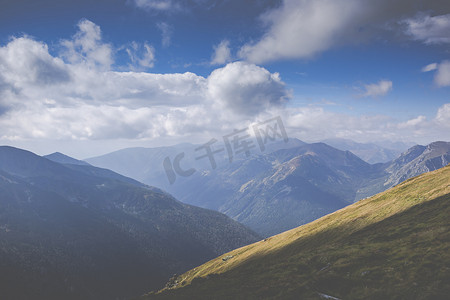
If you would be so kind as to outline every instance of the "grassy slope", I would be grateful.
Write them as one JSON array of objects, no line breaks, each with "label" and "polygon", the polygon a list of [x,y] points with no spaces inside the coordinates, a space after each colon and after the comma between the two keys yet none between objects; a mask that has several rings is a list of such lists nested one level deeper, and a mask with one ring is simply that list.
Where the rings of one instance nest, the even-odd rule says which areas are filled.
[{"label": "grassy slope", "polygon": [[[313,222],[223,255],[179,276],[176,288],[166,289],[156,294],[147,294],[148,299],[259,299],[263,298],[304,299],[320,298],[319,293],[345,299],[449,299],[450,289],[450,166],[413,178],[387,191],[356,203]],[[221,259],[231,255],[235,256],[225,261]]]}]

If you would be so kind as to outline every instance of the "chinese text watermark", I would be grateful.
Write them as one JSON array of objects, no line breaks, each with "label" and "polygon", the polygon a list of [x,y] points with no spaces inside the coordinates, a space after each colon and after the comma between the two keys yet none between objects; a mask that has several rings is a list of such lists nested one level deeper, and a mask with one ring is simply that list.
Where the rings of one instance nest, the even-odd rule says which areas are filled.
[{"label": "chinese text watermark", "polygon": [[[251,150],[259,148],[260,152],[265,152],[267,143],[282,140],[286,143],[288,142],[288,137],[284,126],[281,117],[278,116],[253,125],[249,128],[244,128],[239,130],[235,129],[232,133],[227,134],[222,137],[225,147],[213,149],[213,145],[219,142],[217,139],[213,138],[206,143],[196,148],[194,152],[199,152],[199,156],[195,156],[195,160],[208,159],[212,169],[217,169],[216,155],[222,152],[227,154],[229,163],[232,163],[235,157],[240,154],[245,154],[246,158],[250,156]],[[175,182],[177,176],[188,177],[198,171],[194,168],[187,168],[183,169],[181,166],[181,160],[185,157],[185,153],[181,152],[172,159],[168,156],[164,158],[163,165],[164,169],[170,184]],[[254,137],[249,132],[249,130],[253,131]]]}]

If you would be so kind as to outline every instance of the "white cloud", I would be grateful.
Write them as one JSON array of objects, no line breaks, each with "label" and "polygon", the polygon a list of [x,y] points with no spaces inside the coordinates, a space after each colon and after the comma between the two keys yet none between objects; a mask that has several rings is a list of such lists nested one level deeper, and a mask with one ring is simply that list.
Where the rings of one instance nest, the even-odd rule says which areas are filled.
[{"label": "white cloud", "polygon": [[157,24],[158,29],[161,31],[162,39],[162,45],[163,47],[167,47],[170,46],[171,42],[171,38],[173,33],[173,27],[168,24],[164,22],[161,22]]},{"label": "white cloud", "polygon": [[[184,136],[190,134],[211,132],[234,127],[253,118],[252,114],[256,114],[284,102],[287,94],[284,84],[277,74],[273,74],[263,68],[243,63],[231,64],[215,71],[207,78],[189,72],[181,74],[155,74],[144,72],[115,72],[92,66],[84,60],[65,61],[49,54],[48,47],[43,43],[24,37],[11,40],[7,45],[0,47],[0,87],[2,96],[0,100],[0,140],[41,139],[57,139],[85,140],[126,138],[131,139]],[[152,56],[138,55],[130,51],[133,62],[142,66],[150,66],[153,60]],[[236,113],[240,108],[248,115],[243,116]],[[130,48],[134,50],[140,48],[136,44]],[[144,46],[145,53],[152,53]]]},{"label": "white cloud", "polygon": [[178,4],[170,0],[134,0],[135,5],[140,8],[148,10],[162,11],[177,10],[180,8]]},{"label": "white cloud", "polygon": [[440,87],[450,86],[450,61],[447,60],[440,63],[437,68],[436,74],[434,80],[436,84]]},{"label": "white cloud", "polygon": [[426,66],[422,69],[422,72],[436,71],[434,78],[434,83],[439,87],[443,87],[450,86],[450,61],[446,60],[445,60],[440,63],[433,63]]},{"label": "white cloud", "polygon": [[[84,63],[75,64],[65,63],[59,58],[50,55],[45,44],[26,38],[18,38],[0,48],[0,67],[3,78],[2,86],[16,87],[16,91],[4,93],[0,106],[9,108],[0,115],[0,138],[1,142],[25,141],[29,139],[40,140],[47,145],[49,141],[88,141],[118,139],[134,141],[141,140],[169,140],[173,143],[188,141],[205,142],[205,138],[220,137],[236,128],[246,128],[251,122],[281,115],[290,136],[308,140],[316,140],[333,137],[349,138],[361,141],[377,139],[410,140],[449,139],[450,104],[443,105],[438,111],[435,118],[428,121],[422,115],[400,124],[386,116],[355,116],[333,113],[321,107],[284,107],[283,103],[288,99],[289,93],[278,75],[258,66],[241,62],[231,63],[214,71],[206,78],[192,73],[176,74],[155,74],[143,72],[114,72],[90,68]],[[38,77],[56,68],[68,76],[62,81],[48,80],[46,84],[40,84]],[[35,74],[29,70],[38,70]]]},{"label": "white cloud", "polygon": [[416,127],[422,125],[425,121],[426,123],[426,117],[422,115],[404,122],[398,124],[398,127],[402,129]]},{"label": "white cloud", "polygon": [[209,9],[217,4],[218,0],[131,0],[131,2],[137,7],[152,13],[176,13],[192,11],[193,8],[198,8]]},{"label": "white cloud", "polygon": [[0,74],[2,74],[3,80],[8,83],[13,87],[17,89],[22,89],[30,85],[37,86],[58,84],[70,80],[70,74],[68,69],[62,60],[51,56],[48,52],[48,48],[46,44],[38,42],[26,37],[15,38],[9,42],[6,46],[0,48]]},{"label": "white cloud", "polygon": [[384,80],[382,80],[377,83],[371,84],[369,84],[364,86],[366,91],[365,92],[362,96],[367,97],[372,97],[383,96],[387,94],[388,92],[392,90],[393,86],[393,85],[392,81]]},{"label": "white cloud", "polygon": [[420,6],[417,5],[417,1],[403,0],[379,0],[375,1],[363,0],[283,0],[279,6],[267,12],[261,16],[262,23],[265,27],[265,31],[260,39],[245,44],[239,51],[240,57],[254,63],[264,63],[270,61],[289,59],[307,59],[333,47],[363,42],[374,37],[379,37],[381,33],[388,31],[405,31],[399,24],[405,24],[408,28],[407,33],[415,39],[423,40],[427,43],[441,43],[449,41],[449,15],[445,15],[420,19],[412,18],[416,15],[419,7],[422,11],[432,11],[436,13],[449,13],[449,4],[443,5],[440,0],[420,1]]},{"label": "white cloud", "polygon": [[437,69],[438,65],[437,63],[432,63],[422,68],[422,72],[429,72]]},{"label": "white cloud", "polygon": [[240,62],[235,62],[229,64],[222,68],[214,70],[208,78],[208,88],[209,94],[221,104],[239,114],[245,114],[254,115],[272,106],[278,106],[283,104],[288,100],[289,96],[284,84],[281,80],[278,73],[271,73],[265,69],[252,64]]},{"label": "white cloud", "polygon": [[251,43],[243,46],[240,51],[240,56],[252,62],[259,63],[278,59],[301,58],[307,58],[317,53],[327,49],[339,40],[339,34],[347,28],[351,19],[357,12],[358,6],[356,1],[331,1],[325,0],[307,1],[285,0],[280,7],[263,15],[263,20],[266,24],[270,24],[269,29],[259,42],[255,43]]},{"label": "white cloud", "polygon": [[[144,138],[151,139],[162,138],[172,136],[180,136],[187,130],[201,130],[209,125],[211,121],[204,112],[193,109],[187,111],[177,108],[157,108],[142,107],[133,109],[122,106],[117,107],[105,105],[96,106],[87,104],[82,104],[76,107],[46,107],[42,105],[36,105],[25,110],[13,111],[0,119],[2,130],[0,140],[17,138],[22,139],[92,140],[107,139],[140,139]],[[187,118],[190,114],[193,119]],[[207,124],[202,123],[206,120]]]},{"label": "white cloud", "polygon": [[[119,72],[111,71],[90,56],[90,50],[102,47],[100,32],[95,25],[87,23],[90,30],[81,30],[71,42],[82,58],[71,60],[51,55],[46,44],[26,37],[16,38],[0,48],[0,142],[7,143],[30,140],[40,141],[45,145],[53,145],[48,141],[104,141],[122,139],[122,145],[136,141],[149,140],[153,142],[164,140],[172,144],[180,142],[204,142],[213,137],[219,138],[235,129],[243,129],[256,120],[264,120],[277,115],[281,116],[290,136],[308,140],[316,140],[334,137],[343,137],[358,140],[385,139],[418,141],[432,139],[449,139],[450,104],[443,105],[437,112],[436,117],[429,120],[419,116],[402,123],[385,116],[353,116],[331,112],[322,107],[287,107],[283,105],[290,97],[290,93],[277,73],[271,73],[267,69],[243,62],[234,62],[215,70],[206,77],[187,72],[182,74],[156,74],[145,72]],[[87,32],[93,33],[94,38],[86,38]],[[139,54],[135,60],[144,59]],[[383,93],[371,91],[373,95]],[[111,60],[106,66],[115,63]]]},{"label": "white cloud", "polygon": [[126,51],[130,59],[132,64],[130,66],[133,70],[141,68],[150,68],[154,67],[155,57],[155,49],[150,45],[146,43],[140,45],[136,42],[132,42],[130,47],[126,48]]},{"label": "white cloud", "polygon": [[278,110],[273,110],[271,114],[277,114],[282,116],[284,124],[287,129],[290,136],[297,137],[306,141],[318,141],[330,138],[346,138],[361,142],[372,142],[376,141],[389,140],[409,142],[414,141],[420,143],[425,144],[438,140],[450,140],[450,102],[441,106],[438,110],[434,118],[429,120],[424,116],[419,116],[403,122],[396,120],[391,117],[380,115],[368,116],[362,115],[358,116],[336,113],[328,111],[321,107],[301,107]]},{"label": "white cloud", "polygon": [[102,42],[101,31],[99,26],[89,20],[83,19],[78,24],[78,31],[71,40],[66,40],[62,41],[62,45],[66,48],[62,56],[72,63],[84,63],[90,67],[99,67],[103,69],[109,69],[113,63],[112,50],[112,45]]},{"label": "white cloud", "polygon": [[436,116],[435,121],[436,122],[440,125],[447,128],[450,128],[450,103],[446,103],[448,104],[445,104],[439,108]]},{"label": "white cloud", "polygon": [[231,53],[229,45],[231,43],[227,40],[223,40],[216,46],[214,46],[214,53],[211,60],[211,65],[221,65],[227,63],[231,61]]},{"label": "white cloud", "polygon": [[434,16],[426,15],[419,15],[414,18],[411,18],[404,21],[407,26],[407,33],[412,37],[417,40],[422,41],[427,44],[437,44],[450,43],[450,13],[445,15]]}]

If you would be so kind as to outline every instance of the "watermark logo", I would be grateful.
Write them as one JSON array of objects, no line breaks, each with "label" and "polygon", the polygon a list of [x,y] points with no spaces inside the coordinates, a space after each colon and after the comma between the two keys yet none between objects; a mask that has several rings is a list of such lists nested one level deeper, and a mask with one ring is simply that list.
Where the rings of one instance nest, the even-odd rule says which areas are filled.
[{"label": "watermark logo", "polygon": [[[284,126],[281,117],[278,116],[256,124],[248,128],[244,128],[239,130],[235,129],[232,133],[227,134],[222,137],[224,147],[214,149],[212,146],[220,141],[215,138],[213,138],[206,143],[196,148],[194,152],[199,152],[195,159],[196,160],[208,159],[210,166],[213,170],[217,168],[216,155],[223,152],[227,154],[229,163],[232,163],[234,159],[237,155],[244,154],[249,157],[252,150],[258,148],[263,153],[266,149],[266,145],[271,142],[282,140],[286,143],[288,142],[288,137]],[[181,152],[172,159],[168,156],[164,158],[163,165],[164,169],[170,184],[172,184],[176,181],[177,175],[183,177],[189,177],[198,171],[194,168],[183,168],[180,163],[185,157],[185,152]],[[249,133],[249,130],[253,130],[254,136]]]}]

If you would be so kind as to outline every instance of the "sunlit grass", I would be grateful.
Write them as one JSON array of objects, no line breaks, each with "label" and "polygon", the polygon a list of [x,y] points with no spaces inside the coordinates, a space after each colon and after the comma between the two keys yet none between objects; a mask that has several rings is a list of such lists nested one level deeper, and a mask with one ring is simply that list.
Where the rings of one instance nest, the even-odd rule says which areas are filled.
[{"label": "sunlit grass", "polygon": [[[174,288],[148,297],[177,298],[191,297],[217,299],[238,295],[247,298],[275,298],[299,295],[316,298],[319,292],[346,299],[377,299],[384,297],[404,299],[409,295],[416,299],[439,298],[445,291],[450,292],[450,221],[450,166],[409,180],[387,191],[356,203],[313,222],[248,246],[227,253],[179,276],[179,284]],[[234,257],[223,262],[222,258],[230,255]]]}]

